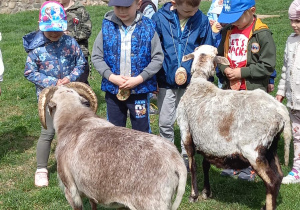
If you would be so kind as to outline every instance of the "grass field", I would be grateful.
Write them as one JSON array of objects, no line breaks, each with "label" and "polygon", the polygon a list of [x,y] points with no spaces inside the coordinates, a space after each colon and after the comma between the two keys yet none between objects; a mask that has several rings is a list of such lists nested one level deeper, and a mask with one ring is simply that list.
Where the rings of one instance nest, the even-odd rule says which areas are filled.
[{"label": "grass field", "polygon": [[[37,209],[71,209],[58,185],[56,175],[56,166],[54,154],[56,139],[53,143],[49,162],[50,184],[48,188],[34,188],[34,173],[36,169],[35,150],[40,131],[35,91],[34,85],[26,80],[23,75],[26,55],[22,45],[22,37],[26,34],[37,29],[38,25],[38,10],[9,15],[0,13],[0,30],[4,39],[0,43],[0,47],[2,51],[5,67],[4,81],[1,85],[2,91],[0,98],[0,209],[22,209],[26,210]],[[265,188],[260,178],[251,183],[229,178],[220,177],[220,170],[213,166],[210,172],[213,198],[208,200],[195,203],[189,203],[188,199],[190,192],[190,177],[188,180],[184,197],[179,210],[225,209],[229,210],[236,209],[260,209],[265,202]],[[273,32],[273,36],[277,46],[277,63],[276,68],[278,75],[276,79],[276,87],[279,80],[283,59],[283,55],[286,39],[292,31],[290,26],[287,13],[291,0],[257,0],[257,14],[280,15],[280,18],[269,18],[263,20]],[[300,185],[282,185],[277,201],[279,210],[285,210],[300,209]],[[87,8],[91,16],[93,27],[92,36],[89,41],[91,51],[95,39],[100,29],[104,13],[112,8],[101,6],[88,6]],[[98,73],[93,69],[89,80],[93,89],[97,94],[99,101],[98,115],[105,118],[105,107],[104,95],[100,88],[101,79]],[[200,190],[203,184],[200,157],[197,157],[199,165],[198,185]],[[157,114],[151,118],[152,129],[154,133],[158,134]],[[202,2],[200,6],[201,10],[206,14],[211,2]],[[175,145],[179,146],[180,137],[177,125],[175,129],[176,139]],[[283,164],[283,144],[281,140],[278,151]],[[282,166],[285,175],[291,169],[292,159],[292,153],[289,167]],[[85,199],[85,209],[90,209],[88,202]]]}]

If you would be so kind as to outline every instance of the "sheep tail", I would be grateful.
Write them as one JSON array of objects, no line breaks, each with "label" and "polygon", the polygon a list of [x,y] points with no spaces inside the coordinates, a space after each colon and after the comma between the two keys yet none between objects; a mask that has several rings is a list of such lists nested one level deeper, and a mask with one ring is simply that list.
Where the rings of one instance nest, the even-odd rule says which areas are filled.
[{"label": "sheep tail", "polygon": [[178,175],[179,180],[177,188],[177,194],[172,206],[172,210],[177,210],[181,202],[183,196],[185,192],[186,183],[187,177],[187,171],[185,165],[182,166],[185,166],[180,168],[176,171],[177,177]]},{"label": "sheep tail", "polygon": [[[289,162],[289,160],[290,144],[292,137],[292,129],[289,114],[285,106],[284,109],[280,109],[279,113],[281,114],[284,120],[283,139],[284,137],[284,155],[285,165],[288,166]],[[285,105],[280,104],[283,106]]]}]

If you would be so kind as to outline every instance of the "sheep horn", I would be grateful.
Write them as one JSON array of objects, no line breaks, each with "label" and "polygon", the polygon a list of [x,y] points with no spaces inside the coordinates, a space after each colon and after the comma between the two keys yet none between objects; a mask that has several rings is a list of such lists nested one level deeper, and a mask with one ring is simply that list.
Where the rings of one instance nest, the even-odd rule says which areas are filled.
[{"label": "sheep horn", "polygon": [[97,112],[98,104],[97,97],[96,95],[90,86],[84,83],[80,82],[72,82],[65,85],[66,87],[74,89],[78,94],[86,99],[90,102],[90,106],[92,110],[96,113]]},{"label": "sheep horn", "polygon": [[45,129],[47,129],[46,120],[46,109],[47,105],[51,99],[54,93],[57,89],[57,87],[52,87],[54,86],[43,89],[43,91],[39,94],[38,107],[40,121],[42,125]]}]

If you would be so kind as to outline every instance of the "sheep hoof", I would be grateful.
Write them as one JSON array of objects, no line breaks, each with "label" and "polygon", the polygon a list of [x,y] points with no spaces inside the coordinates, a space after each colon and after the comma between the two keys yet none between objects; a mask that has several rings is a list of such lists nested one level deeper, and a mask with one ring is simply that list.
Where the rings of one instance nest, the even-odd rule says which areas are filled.
[{"label": "sheep hoof", "polygon": [[193,203],[197,202],[198,200],[198,196],[194,197],[196,196],[190,196],[189,199],[190,202]]},{"label": "sheep hoof", "polygon": [[212,192],[211,191],[209,192],[205,190],[203,190],[202,193],[202,199],[204,200],[208,200],[206,199],[212,198]]}]

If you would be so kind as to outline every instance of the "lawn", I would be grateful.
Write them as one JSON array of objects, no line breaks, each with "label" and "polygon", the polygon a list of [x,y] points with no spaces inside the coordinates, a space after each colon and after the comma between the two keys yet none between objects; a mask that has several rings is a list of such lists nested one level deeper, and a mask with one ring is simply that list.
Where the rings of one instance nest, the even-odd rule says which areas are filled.
[{"label": "lawn", "polygon": [[[26,210],[37,209],[71,209],[58,185],[56,175],[56,166],[54,154],[56,139],[53,143],[49,162],[50,184],[48,188],[35,188],[34,183],[34,173],[36,169],[35,153],[37,140],[40,133],[40,124],[38,118],[37,104],[34,85],[26,80],[23,75],[26,55],[22,45],[22,37],[26,34],[37,29],[38,25],[38,11],[30,11],[9,15],[0,13],[0,30],[4,39],[0,42],[5,68],[4,81],[1,85],[2,91],[0,99],[0,209],[22,209]],[[210,172],[211,178],[211,185],[213,192],[213,198],[208,200],[195,203],[189,203],[188,199],[190,192],[190,177],[188,180],[184,197],[179,210],[214,209],[239,209],[243,210],[250,209],[260,209],[265,202],[265,187],[260,178],[256,178],[255,182],[246,182],[231,178],[220,177],[220,170],[213,166]],[[292,31],[290,26],[287,13],[291,0],[257,0],[257,14],[280,15],[280,18],[269,18],[263,20],[273,32],[273,36],[277,46],[277,63],[276,68],[278,75],[276,79],[276,87],[279,80],[283,61],[283,55],[286,39]],[[279,210],[300,209],[300,185],[282,185],[277,201]],[[90,13],[93,25],[92,36],[89,41],[91,51],[95,39],[100,29],[104,14],[112,8],[101,6],[88,6],[87,9]],[[93,69],[89,80],[93,89],[97,94],[99,101],[98,116],[106,117],[104,95],[100,88],[101,79],[98,73]],[[199,168],[198,185],[200,190],[203,184],[201,166],[201,157],[197,156]],[[157,114],[151,117],[153,134],[158,134]],[[205,1],[200,4],[201,10],[206,13],[211,3]],[[175,125],[176,143],[179,149],[180,139],[178,127]],[[281,140],[278,151],[283,164],[283,143]],[[285,174],[292,168],[292,152],[289,167],[281,166]],[[90,209],[88,202],[85,199],[85,209]],[[276,88],[272,95],[276,93]]]}]

